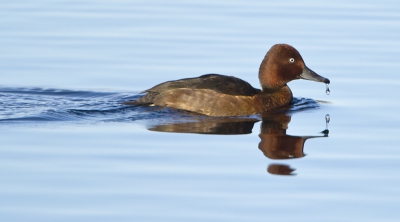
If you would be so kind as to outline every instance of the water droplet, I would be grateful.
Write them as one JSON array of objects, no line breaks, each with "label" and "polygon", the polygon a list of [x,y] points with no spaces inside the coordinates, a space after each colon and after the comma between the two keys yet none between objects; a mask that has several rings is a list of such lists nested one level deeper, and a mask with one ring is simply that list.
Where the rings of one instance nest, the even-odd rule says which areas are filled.
[{"label": "water droplet", "polygon": [[326,94],[329,95],[330,93],[329,84],[326,84]]},{"label": "water droplet", "polygon": [[[330,119],[330,115],[328,114],[327,113],[325,117],[326,123],[326,130],[328,130],[328,123],[329,125]],[[328,132],[329,132],[330,131],[328,131]]]},{"label": "water droplet", "polygon": [[326,123],[329,123],[330,121],[330,115],[328,114],[326,114],[325,119],[326,119]]}]

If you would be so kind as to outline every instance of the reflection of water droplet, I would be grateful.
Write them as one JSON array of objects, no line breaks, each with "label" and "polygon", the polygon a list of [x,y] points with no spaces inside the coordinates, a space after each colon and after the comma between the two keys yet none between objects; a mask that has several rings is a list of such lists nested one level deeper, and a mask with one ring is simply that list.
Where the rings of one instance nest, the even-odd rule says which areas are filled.
[{"label": "reflection of water droplet", "polygon": [[327,129],[329,133],[328,126],[328,125],[330,121],[330,115],[328,114],[327,113],[325,117],[326,123],[326,131]]},{"label": "reflection of water droplet", "polygon": [[330,93],[329,84],[326,84],[326,94],[329,95]]}]

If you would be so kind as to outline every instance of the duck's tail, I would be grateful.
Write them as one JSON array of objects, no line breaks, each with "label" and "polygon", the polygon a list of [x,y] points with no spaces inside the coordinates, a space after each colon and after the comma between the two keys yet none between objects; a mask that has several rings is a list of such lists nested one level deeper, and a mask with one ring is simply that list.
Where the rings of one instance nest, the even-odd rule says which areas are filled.
[{"label": "duck's tail", "polygon": [[136,100],[134,100],[123,102],[123,104],[128,105],[137,106],[150,105],[154,104],[154,99],[158,94],[159,93],[152,92],[148,92],[147,94],[140,98]]}]

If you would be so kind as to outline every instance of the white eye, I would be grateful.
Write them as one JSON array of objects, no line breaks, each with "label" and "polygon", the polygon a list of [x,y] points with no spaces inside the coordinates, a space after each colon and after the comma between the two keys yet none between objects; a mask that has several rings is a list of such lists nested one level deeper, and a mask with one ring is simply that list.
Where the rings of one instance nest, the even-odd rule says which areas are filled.
[{"label": "white eye", "polygon": [[294,63],[295,61],[295,59],[294,58],[290,58],[289,61],[289,62]]}]

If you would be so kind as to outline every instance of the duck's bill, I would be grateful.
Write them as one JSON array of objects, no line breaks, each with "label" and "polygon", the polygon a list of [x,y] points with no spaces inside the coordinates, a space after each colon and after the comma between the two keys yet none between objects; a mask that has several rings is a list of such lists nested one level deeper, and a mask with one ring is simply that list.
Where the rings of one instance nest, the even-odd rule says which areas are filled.
[{"label": "duck's bill", "polygon": [[302,79],[314,81],[318,82],[322,82],[328,84],[330,83],[330,80],[326,78],[319,75],[310,69],[306,66],[305,66],[302,73],[300,74],[300,78]]}]

